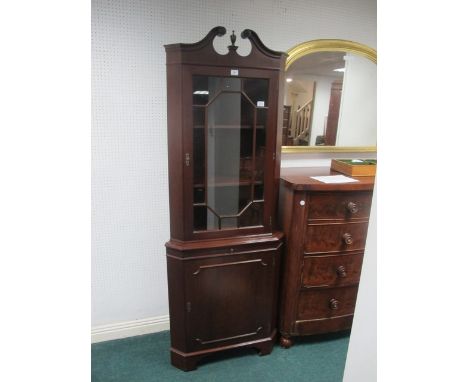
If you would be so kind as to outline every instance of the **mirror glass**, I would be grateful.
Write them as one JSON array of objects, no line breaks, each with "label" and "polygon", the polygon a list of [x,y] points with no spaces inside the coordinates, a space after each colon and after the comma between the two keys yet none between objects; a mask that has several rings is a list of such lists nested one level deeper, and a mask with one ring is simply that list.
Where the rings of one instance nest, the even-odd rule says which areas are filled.
[{"label": "mirror glass", "polygon": [[322,51],[306,55],[293,62],[285,73],[283,131],[282,146],[321,146],[352,147],[376,146],[376,64],[363,56],[346,52],[332,51]]}]

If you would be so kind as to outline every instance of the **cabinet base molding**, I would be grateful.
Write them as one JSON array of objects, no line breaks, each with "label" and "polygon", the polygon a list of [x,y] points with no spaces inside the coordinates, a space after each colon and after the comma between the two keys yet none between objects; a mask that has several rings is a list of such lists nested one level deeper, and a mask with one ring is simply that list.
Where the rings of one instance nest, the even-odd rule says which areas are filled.
[{"label": "cabinet base molding", "polygon": [[318,330],[312,334],[310,333],[291,333],[279,334],[279,343],[282,348],[287,349],[294,345],[295,339],[298,337],[307,337],[311,341],[318,341],[331,339],[335,338],[339,338],[342,336],[347,335],[349,336],[351,332],[351,327],[347,328],[341,328],[334,330],[328,329]]},{"label": "cabinet base molding", "polygon": [[270,354],[276,340],[277,331],[275,329],[269,337],[230,345],[187,353],[183,352],[171,347],[170,351],[171,355],[171,361],[172,365],[184,371],[188,371],[195,370],[199,361],[204,358],[218,352],[234,349],[243,348],[255,348],[260,356]]},{"label": "cabinet base molding", "polygon": [[348,315],[319,319],[295,321],[294,329],[290,332],[280,333],[280,346],[286,349],[290,348],[294,343],[291,337],[304,336],[324,335],[325,334],[346,331],[352,328],[353,314]]}]

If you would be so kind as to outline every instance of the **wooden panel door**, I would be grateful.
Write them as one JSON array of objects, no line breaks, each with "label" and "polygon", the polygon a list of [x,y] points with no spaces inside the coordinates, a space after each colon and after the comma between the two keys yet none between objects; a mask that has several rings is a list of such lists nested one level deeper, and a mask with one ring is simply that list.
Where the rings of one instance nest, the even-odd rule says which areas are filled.
[{"label": "wooden panel door", "polygon": [[260,251],[236,255],[225,255],[207,259],[190,261],[186,267],[186,307],[188,328],[188,336],[187,347],[191,351],[249,341],[268,336],[272,330],[272,322],[273,302],[275,294],[275,286],[274,270],[276,266],[275,251]]}]

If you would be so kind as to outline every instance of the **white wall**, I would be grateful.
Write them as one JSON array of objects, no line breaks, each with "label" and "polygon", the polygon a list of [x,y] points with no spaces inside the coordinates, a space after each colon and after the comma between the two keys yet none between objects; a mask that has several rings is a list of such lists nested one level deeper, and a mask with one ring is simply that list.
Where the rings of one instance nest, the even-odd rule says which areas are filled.
[{"label": "white wall", "polygon": [[316,138],[319,135],[323,135],[328,114],[330,102],[331,88],[332,82],[337,78],[322,76],[314,77],[316,81],[316,89],[314,109],[312,121],[311,139],[310,139],[309,143],[311,146],[315,146]]},{"label": "white wall", "polygon": [[[333,38],[357,41],[376,48],[376,0],[301,0],[178,1],[172,0],[136,1],[126,0],[93,0],[92,5],[92,260],[92,326],[164,315],[168,314],[166,279],[165,243],[169,238],[169,218],[167,165],[165,52],[162,44],[199,41],[214,26],[221,25],[239,32],[246,28],[255,30],[267,46],[276,50],[286,50],[296,44],[310,39]],[[229,45],[228,37],[224,36],[224,45]],[[291,156],[288,160],[290,165],[296,162]],[[238,39],[240,45],[248,43]]]},{"label": "white wall", "polygon": [[347,54],[345,58],[346,66],[343,82],[343,87],[341,101],[339,122],[336,142],[337,146],[375,146],[377,135],[377,88],[376,84],[377,72],[377,68],[376,64],[366,58],[359,56]]},{"label": "white wall", "polygon": [[[295,100],[296,110],[298,107],[302,107],[311,100],[313,95],[314,83],[313,79],[307,76],[295,75],[293,80],[298,82],[304,90],[303,92],[298,92]],[[290,84],[286,84],[286,88],[290,88],[287,86]]]}]

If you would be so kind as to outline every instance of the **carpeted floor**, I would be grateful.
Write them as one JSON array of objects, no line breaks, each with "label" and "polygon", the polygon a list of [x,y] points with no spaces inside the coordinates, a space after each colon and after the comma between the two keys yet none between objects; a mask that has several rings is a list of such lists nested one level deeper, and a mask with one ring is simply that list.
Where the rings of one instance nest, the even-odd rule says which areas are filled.
[{"label": "carpeted floor", "polygon": [[177,382],[182,381],[205,382],[260,382],[264,381],[277,382],[338,382],[342,380],[349,339],[349,333],[336,334],[318,337],[297,338],[294,345],[289,349],[284,349],[276,345],[270,355],[259,357],[254,349],[240,349],[212,356],[200,362],[197,370],[185,372],[175,368],[170,364],[169,355],[170,340],[168,331],[158,333],[99,343],[92,345],[92,382],[145,382],[160,381]]}]

